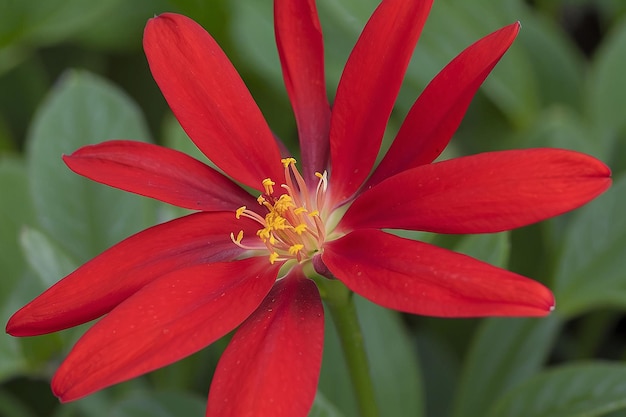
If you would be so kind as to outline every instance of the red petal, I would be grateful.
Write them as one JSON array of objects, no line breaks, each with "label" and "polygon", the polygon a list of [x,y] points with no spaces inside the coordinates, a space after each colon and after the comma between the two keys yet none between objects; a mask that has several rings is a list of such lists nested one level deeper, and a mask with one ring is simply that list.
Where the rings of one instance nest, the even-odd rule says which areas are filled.
[{"label": "red petal", "polygon": [[346,230],[365,228],[392,228],[418,230],[442,233],[488,233],[514,229],[565,213],[588,202],[606,190],[611,184],[609,168],[597,159],[581,153],[558,149],[529,149],[486,153],[420,166],[388,178],[358,197],[342,219],[340,227]]},{"label": "red petal", "polygon": [[71,401],[113,384],[124,381],[174,362],[205,347],[226,334],[248,317],[259,305],[272,286],[281,265],[269,265],[266,257],[231,262],[197,265],[175,271],[150,283],[118,306],[96,324],[78,341],[53,378],[52,390],[63,401]]},{"label": "red petal", "polygon": [[458,127],[471,101],[479,87],[512,43],[519,31],[520,23],[515,23],[499,30],[483,38],[466,49],[452,61],[431,81],[410,110],[391,147],[367,183],[370,187],[390,176],[411,168],[434,161],[446,147],[452,136]]},{"label": "red petal", "polygon": [[384,0],[375,11],[363,31],[348,60],[340,81],[333,107],[330,130],[331,150],[331,176],[332,196],[337,203],[348,198],[357,190],[368,175],[378,153],[385,128],[414,48],[431,7],[432,0],[418,1],[394,0]]},{"label": "red petal", "polygon": [[308,183],[318,183],[314,172],[322,172],[327,169],[329,146],[328,134],[330,119],[330,109],[326,92],[324,69],[324,58],[322,33],[314,0],[276,0],[274,4],[275,34],[286,88],[293,107],[297,123],[300,142],[303,174]]},{"label": "red petal", "polygon": [[323,310],[317,288],[313,282],[300,276],[290,276],[278,282],[255,313],[240,327],[220,359],[210,390],[206,416],[232,417],[255,416],[292,417],[306,417],[315,397],[321,363],[324,327]]},{"label": "red petal", "polygon": [[189,266],[235,259],[244,251],[231,241],[230,233],[243,229],[246,234],[254,234],[258,228],[256,223],[247,219],[236,220],[233,213],[217,212],[213,213],[198,213],[150,228],[126,239],[85,264],[36,298],[13,315],[7,325],[7,332],[14,336],[30,336],[54,332],[90,321],[108,312],[121,302],[155,279],[172,271]]},{"label": "red petal", "polygon": [[464,255],[421,242],[402,238],[376,230],[358,230],[325,245],[322,260],[333,274],[355,292],[382,306],[414,314],[445,317],[514,316],[543,316],[550,312],[554,305],[553,294],[539,283]]},{"label": "red petal", "polygon": [[110,141],[95,145],[86,146],[63,158],[68,167],[77,173],[98,182],[185,208],[196,210],[213,211],[235,210],[244,205],[254,207],[256,200],[247,192],[220,173],[199,161],[180,152],[159,146],[135,141]]},{"label": "red petal", "polygon": [[167,13],[149,20],[144,35],[144,47],[152,74],[175,115],[188,135],[207,157],[232,178],[256,189],[262,190],[261,182],[265,177],[282,178],[283,170],[277,145],[260,111],[240,77],[226,56],[211,36],[199,25],[185,16]]}]

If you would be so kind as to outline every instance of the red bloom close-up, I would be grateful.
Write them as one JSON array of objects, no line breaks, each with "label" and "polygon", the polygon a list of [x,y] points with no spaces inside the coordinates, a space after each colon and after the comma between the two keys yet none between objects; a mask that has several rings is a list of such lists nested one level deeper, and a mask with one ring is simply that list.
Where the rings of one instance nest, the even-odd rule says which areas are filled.
[{"label": "red bloom close-up", "polygon": [[52,379],[52,390],[63,401],[71,401],[164,366],[193,354],[234,330],[234,335],[220,360],[210,388],[206,416],[249,416],[306,417],[315,397],[322,357],[325,316],[317,283],[321,280],[338,280],[350,290],[379,305],[406,313],[443,317],[544,316],[555,307],[552,292],[538,282],[450,250],[392,234],[389,229],[455,234],[492,233],[518,228],[565,213],[593,200],[610,186],[610,168],[593,157],[573,151],[546,148],[500,151],[436,161],[457,129],[476,91],[518,35],[519,22],[490,33],[464,50],[431,81],[413,104],[388,151],[376,166],[383,135],[411,57],[433,1],[383,0],[370,18],[347,61],[331,106],[327,98],[321,29],[314,0],[274,0],[275,33],[286,89],[296,117],[300,147],[298,162],[271,131],[246,86],[216,41],[199,25],[185,16],[167,13],[149,20],[144,33],[144,48],[153,76],[182,128],[219,171],[183,153],[157,145],[125,140],[115,140],[82,148],[63,158],[69,169],[95,181],[196,212],[152,227],[129,237],[77,269],[13,315],[6,329],[13,336],[34,336],[62,330],[100,318],[77,342]]}]

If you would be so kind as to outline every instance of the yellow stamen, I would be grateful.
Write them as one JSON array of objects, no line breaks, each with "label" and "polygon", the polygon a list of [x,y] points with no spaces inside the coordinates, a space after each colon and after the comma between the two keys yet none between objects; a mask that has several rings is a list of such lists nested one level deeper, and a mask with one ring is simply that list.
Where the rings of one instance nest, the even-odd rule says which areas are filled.
[{"label": "yellow stamen", "polygon": [[270,264],[295,261],[300,263],[306,261],[321,249],[324,243],[326,231],[324,221],[327,215],[326,201],[327,173],[316,172],[315,176],[318,180],[315,193],[309,192],[311,184],[307,184],[295,166],[297,160],[289,157],[280,160],[285,170],[284,183],[280,184],[281,190],[275,196],[274,191],[275,182],[269,177],[261,181],[264,192],[256,199],[260,206],[264,208],[264,214],[260,214],[243,206],[236,210],[235,214],[237,219],[244,217],[251,219],[259,224],[256,234],[259,240],[247,238],[245,244],[241,243],[244,237],[243,229],[236,234],[231,233],[231,240],[239,247],[248,250],[268,250]]},{"label": "yellow stamen", "polygon": [[302,223],[294,227],[294,232],[299,235],[300,235],[307,230],[307,225]]},{"label": "yellow stamen", "polygon": [[285,213],[288,209],[294,206],[292,198],[288,195],[284,194],[280,196],[280,198],[274,203],[274,208],[277,212],[281,214]]},{"label": "yellow stamen", "polygon": [[269,258],[270,264],[274,264],[277,259],[279,258],[279,254],[276,252],[272,252],[269,256]]},{"label": "yellow stamen", "polygon": [[269,178],[267,178],[262,181],[262,184],[265,190],[266,195],[272,195],[274,190],[273,191],[273,186],[276,183]]},{"label": "yellow stamen", "polygon": [[302,250],[304,247],[304,245],[302,244],[295,244],[291,246],[290,246],[288,250],[289,254],[294,255],[294,256],[298,254],[298,252]]},{"label": "yellow stamen", "polygon": [[289,165],[294,164],[296,163],[296,159],[291,157],[287,158],[285,158],[281,159],[282,165],[283,163],[284,168],[287,168]]}]

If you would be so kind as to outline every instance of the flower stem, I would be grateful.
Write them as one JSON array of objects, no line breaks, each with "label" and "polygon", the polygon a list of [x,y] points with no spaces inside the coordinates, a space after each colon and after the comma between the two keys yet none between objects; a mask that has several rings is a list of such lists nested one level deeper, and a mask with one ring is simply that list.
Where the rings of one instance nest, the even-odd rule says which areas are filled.
[{"label": "flower stem", "polygon": [[376,404],[374,387],[369,371],[368,360],[365,349],[363,337],[359,323],[352,292],[342,283],[335,279],[331,280],[319,277],[316,281],[322,297],[326,303],[338,333],[350,376],[355,392],[359,410],[362,417],[379,417],[378,408]]}]

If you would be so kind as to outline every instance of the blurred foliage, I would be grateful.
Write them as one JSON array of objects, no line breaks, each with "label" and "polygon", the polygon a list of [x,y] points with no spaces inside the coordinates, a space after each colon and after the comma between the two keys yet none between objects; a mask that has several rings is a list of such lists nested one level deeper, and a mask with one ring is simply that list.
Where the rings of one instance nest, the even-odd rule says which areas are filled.
[{"label": "blurred foliage", "polygon": [[[478,93],[446,156],[500,149],[551,146],[579,150],[602,158],[613,170],[616,184],[604,196],[574,213],[511,233],[483,236],[427,236],[433,242],[533,277],[549,285],[557,296],[557,311],[547,319],[448,320],[403,316],[357,300],[378,397],[384,416],[626,416],[624,313],[626,309],[626,173],[626,80],[626,3],[622,0],[475,0],[436,0],[412,61],[388,129],[392,134],[424,86],[444,65],[471,42],[517,19],[523,23],[519,37]],[[196,153],[173,118],[150,75],[141,47],[142,30],[148,18],[165,11],[183,12],[201,23],[218,40],[242,75],[275,132],[292,148],[296,145],[295,128],[274,43],[271,0],[101,0],[95,3],[78,0],[0,0],[0,291],[0,316],[5,322],[13,312],[79,264],[132,233],[158,221],[180,214],[175,209],[93,183],[68,172],[60,156],[88,143],[117,138],[153,141]],[[53,335],[21,340],[0,334],[0,415],[9,417],[202,416],[211,375],[226,339],[176,364],[69,404],[58,405],[47,385],[52,373],[83,329],[76,329]],[[378,0],[318,0],[326,44],[328,93],[331,100],[347,55]],[[312,417],[354,416],[355,404],[333,327],[329,324],[322,374]]]}]

